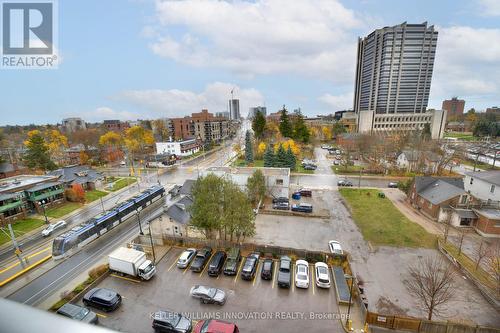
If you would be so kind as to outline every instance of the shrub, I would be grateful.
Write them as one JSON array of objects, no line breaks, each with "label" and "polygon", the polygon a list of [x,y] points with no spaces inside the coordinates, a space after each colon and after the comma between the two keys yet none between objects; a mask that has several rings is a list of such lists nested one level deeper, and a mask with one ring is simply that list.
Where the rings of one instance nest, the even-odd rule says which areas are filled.
[{"label": "shrub", "polygon": [[96,279],[105,273],[109,268],[108,264],[103,264],[101,265],[96,267],[90,270],[88,274],[90,275],[88,276],[94,280]]}]

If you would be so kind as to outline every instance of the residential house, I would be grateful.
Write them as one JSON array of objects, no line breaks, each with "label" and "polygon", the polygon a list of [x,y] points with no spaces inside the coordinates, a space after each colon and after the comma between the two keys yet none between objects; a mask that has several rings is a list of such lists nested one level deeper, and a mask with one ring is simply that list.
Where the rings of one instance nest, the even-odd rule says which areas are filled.
[{"label": "residential house", "polygon": [[288,197],[290,188],[290,168],[272,168],[266,167],[262,168],[242,167],[210,167],[203,171],[202,177],[210,174],[214,174],[220,177],[224,177],[236,183],[242,190],[246,190],[247,181],[257,169],[262,171],[263,175],[264,175],[266,187],[269,194],[274,197],[279,197],[281,196]]},{"label": "residential house", "polygon": [[184,196],[179,200],[174,203],[168,207],[164,207],[164,216],[161,217],[161,222],[160,222],[163,232],[169,235],[173,236],[186,237],[188,234],[189,223],[191,218],[191,213],[190,215],[189,208],[193,203],[193,199],[189,196]]},{"label": "residential house", "polygon": [[14,163],[2,162],[4,163],[0,163],[0,179],[11,177],[25,173],[29,170],[23,166],[18,165]]},{"label": "residential house", "polygon": [[464,180],[465,189],[468,193],[478,200],[488,202],[500,202],[500,171],[492,170],[490,171],[470,172],[465,174],[465,182]]},{"label": "residential house", "polygon": [[93,190],[101,186],[101,182],[105,176],[93,169],[85,165],[71,165],[49,172],[48,175],[54,176],[68,188],[75,184],[79,184],[86,190]]},{"label": "residential house", "polygon": [[423,172],[429,174],[434,174],[438,172],[440,157],[438,154],[432,152],[426,151],[422,152],[413,150],[404,150],[397,156],[396,163],[397,167],[405,170],[408,172]]},{"label": "residential house", "polygon": [[473,227],[480,235],[488,237],[493,237],[500,238],[500,210],[498,206],[493,208],[487,207],[480,207],[472,208],[473,212],[477,215],[477,219],[473,221]]},{"label": "residential house", "polygon": [[177,156],[184,157],[190,156],[200,151],[202,146],[200,141],[195,139],[187,139],[189,140],[178,141],[160,142],[156,142],[156,152],[159,154],[168,154]]},{"label": "residential house", "polygon": [[450,207],[460,207],[468,204],[470,200],[469,195],[465,192],[462,178],[436,177],[424,177],[416,177],[411,189],[408,199],[412,206],[429,217],[433,219],[441,222],[445,221],[448,217]]},{"label": "residential house", "polygon": [[83,154],[86,154],[88,159],[92,159],[96,160],[99,156],[99,152],[98,148],[94,147],[90,147],[86,148],[83,144],[78,144],[73,146],[66,149],[65,150],[66,157],[65,158],[67,164],[71,165],[83,163],[82,158]]}]

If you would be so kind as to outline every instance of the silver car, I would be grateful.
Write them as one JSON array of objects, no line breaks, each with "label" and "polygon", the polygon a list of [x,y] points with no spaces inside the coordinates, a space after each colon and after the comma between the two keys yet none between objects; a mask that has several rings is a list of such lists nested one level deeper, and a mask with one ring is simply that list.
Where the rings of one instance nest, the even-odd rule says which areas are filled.
[{"label": "silver car", "polygon": [[88,309],[74,304],[67,303],[57,310],[57,314],[59,314],[69,318],[87,323],[96,324],[96,326],[98,322],[98,318],[96,314]]},{"label": "silver car", "polygon": [[64,220],[60,220],[60,221],[53,223],[49,224],[42,232],[42,236],[46,237],[49,236],[55,231],[62,228],[65,228],[67,224]]},{"label": "silver car", "polygon": [[183,269],[187,267],[191,262],[193,260],[197,253],[197,250],[193,248],[188,248],[182,253],[177,262],[177,267]]},{"label": "silver car", "polygon": [[207,304],[211,304],[211,303],[220,305],[224,305],[226,301],[226,294],[223,290],[211,287],[200,285],[194,285],[190,291],[190,295],[195,298],[199,298],[202,303]]}]

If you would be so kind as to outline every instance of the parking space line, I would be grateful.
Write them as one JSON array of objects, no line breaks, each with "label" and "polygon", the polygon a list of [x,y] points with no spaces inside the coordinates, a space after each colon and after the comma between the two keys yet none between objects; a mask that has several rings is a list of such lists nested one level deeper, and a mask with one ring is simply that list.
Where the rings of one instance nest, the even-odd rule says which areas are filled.
[{"label": "parking space line", "polygon": [[240,264],[234,279],[234,284],[235,282],[236,284],[237,278],[239,275],[243,265],[244,260],[246,260],[246,257],[242,257]]},{"label": "parking space line", "polygon": [[205,265],[203,269],[200,274],[201,277],[209,265],[210,262],[212,258],[215,254],[216,253],[213,253],[208,260]]},{"label": "parking space line", "polygon": [[273,289],[275,285],[277,272],[279,269],[279,263],[278,265],[278,262],[276,266],[278,266],[278,267],[275,267],[274,268],[274,272],[272,282],[272,287]]},{"label": "parking space line", "polygon": [[260,261],[258,261],[256,269],[256,271],[253,281],[252,285],[255,286],[255,283],[257,279],[257,277],[259,274],[259,266],[261,266],[260,263]]},{"label": "parking space line", "polygon": [[142,281],[134,279],[122,276],[115,274],[110,274],[111,276],[125,280],[136,283],[140,283]]},{"label": "parking space line", "polygon": [[292,292],[296,291],[295,290],[295,268],[294,270],[293,264],[289,265],[291,266],[292,279],[291,283],[292,281]]},{"label": "parking space line", "polygon": [[190,267],[193,262],[194,262],[194,258],[193,258],[186,268],[184,270],[182,274],[184,274],[182,275],[186,274],[187,271],[190,270]]},{"label": "parking space line", "polygon": [[173,262],[170,267],[169,267],[167,271],[170,271],[172,269],[179,259],[181,257],[182,253],[173,261]]},{"label": "parking space line", "polygon": [[96,314],[98,317],[107,318],[107,316],[103,314],[99,313],[96,313]]},{"label": "parking space line", "polygon": [[310,269],[312,278],[311,281],[312,279],[311,283],[312,285],[313,295],[315,295],[315,273],[314,269]]}]

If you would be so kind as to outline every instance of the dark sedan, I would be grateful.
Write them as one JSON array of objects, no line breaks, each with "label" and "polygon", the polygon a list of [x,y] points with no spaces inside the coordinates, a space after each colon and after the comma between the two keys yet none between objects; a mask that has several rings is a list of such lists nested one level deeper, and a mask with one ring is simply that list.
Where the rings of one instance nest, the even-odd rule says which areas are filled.
[{"label": "dark sedan", "polygon": [[189,269],[195,272],[201,272],[205,266],[210,257],[212,253],[212,249],[210,247],[206,247],[196,252],[198,253],[196,255],[196,256],[193,261]]},{"label": "dark sedan", "polygon": [[87,323],[96,324],[98,323],[98,319],[97,314],[93,312],[84,307],[69,303],[66,303],[61,307],[57,310],[57,314],[59,314],[69,318]]},{"label": "dark sedan", "polygon": [[273,276],[274,268],[274,261],[271,259],[265,259],[262,266],[261,274],[261,278],[264,280],[271,280]]},{"label": "dark sedan", "polygon": [[100,309],[107,312],[112,311],[119,307],[121,303],[122,299],[121,295],[114,291],[109,289],[103,288],[94,288],[86,293],[83,298],[83,304],[86,306],[91,306],[95,308]]},{"label": "dark sedan", "polygon": [[214,255],[210,261],[208,265],[208,275],[210,276],[217,277],[221,272],[224,265],[224,263],[226,259],[226,253],[223,251],[217,251]]},{"label": "dark sedan", "polygon": [[192,331],[192,321],[188,318],[178,313],[173,312],[169,311],[159,311],[154,313],[153,318],[152,326],[155,331],[156,332],[181,333],[188,333]]},{"label": "dark sedan", "polygon": [[241,273],[241,278],[245,280],[252,280],[255,276],[256,271],[260,255],[261,254],[255,253],[251,253],[246,259],[243,266]]}]

